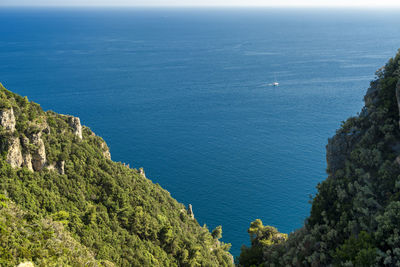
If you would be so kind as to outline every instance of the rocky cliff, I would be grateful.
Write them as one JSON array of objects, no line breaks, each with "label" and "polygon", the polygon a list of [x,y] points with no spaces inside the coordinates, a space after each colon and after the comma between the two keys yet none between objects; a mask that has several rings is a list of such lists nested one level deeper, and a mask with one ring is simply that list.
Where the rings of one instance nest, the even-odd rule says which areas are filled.
[{"label": "rocky cliff", "polygon": [[[39,171],[44,168],[64,174],[65,161],[61,160],[53,162],[48,161],[46,154],[46,149],[45,144],[42,138],[42,135],[50,135],[50,128],[43,116],[41,121],[28,122],[28,127],[20,131],[16,131],[16,120],[14,115],[14,111],[12,107],[7,107],[0,111],[0,125],[3,131],[11,137],[5,138],[8,142],[7,161],[13,168],[20,168],[24,167],[31,171]],[[64,119],[70,126],[67,130],[77,136],[79,140],[83,140],[82,131],[82,127],[79,118],[67,115],[59,115],[59,117]],[[111,155],[105,142],[101,142],[100,146],[103,156],[108,159],[111,159]],[[95,137],[94,133],[91,134]]]}]

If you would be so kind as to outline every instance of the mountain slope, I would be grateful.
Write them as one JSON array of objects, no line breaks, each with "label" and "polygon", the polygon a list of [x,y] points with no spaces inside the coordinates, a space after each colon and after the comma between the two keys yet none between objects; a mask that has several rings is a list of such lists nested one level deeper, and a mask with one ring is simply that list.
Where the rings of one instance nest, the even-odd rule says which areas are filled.
[{"label": "mountain slope", "polygon": [[[41,222],[60,222],[66,235],[73,237],[82,250],[87,252],[94,265],[137,266],[232,266],[232,257],[228,252],[230,245],[222,243],[211,235],[207,227],[200,227],[195,219],[190,216],[183,205],[174,200],[168,192],[146,178],[142,169],[132,169],[124,164],[111,161],[110,153],[103,139],[95,135],[89,128],[81,126],[79,118],[42,110],[40,106],[7,90],[0,83],[0,190],[25,216],[19,228],[26,228],[26,224]],[[66,248],[64,253],[49,252],[45,255],[24,254],[17,250],[6,258],[3,253],[0,257],[5,266],[13,266],[17,261],[28,260],[43,266],[55,264],[57,259],[73,253]],[[51,237],[43,235],[36,242],[49,242]],[[8,229],[6,235],[11,236],[15,234]]]},{"label": "mountain slope", "polygon": [[[307,219],[304,227],[289,235],[288,239],[273,243],[259,242],[259,240],[268,240],[272,238],[267,232],[262,224],[258,224],[256,233],[252,237],[252,248],[243,247],[239,260],[241,266],[259,265],[267,266],[400,266],[400,141],[399,118],[400,96],[400,49],[398,54],[376,73],[377,79],[372,82],[365,97],[365,106],[359,115],[348,119],[328,142],[327,148],[328,178],[317,186],[318,192],[312,202],[311,214]],[[249,233],[254,233],[251,227]]]},{"label": "mountain slope", "polygon": [[97,261],[91,251],[77,242],[65,229],[61,222],[56,222],[51,219],[40,219],[22,211],[11,201],[3,195],[0,195],[0,242],[2,245],[0,249],[0,266],[5,266],[9,265],[14,266],[27,258],[32,259],[40,266],[86,266],[101,266],[114,266],[113,264],[105,261]]}]

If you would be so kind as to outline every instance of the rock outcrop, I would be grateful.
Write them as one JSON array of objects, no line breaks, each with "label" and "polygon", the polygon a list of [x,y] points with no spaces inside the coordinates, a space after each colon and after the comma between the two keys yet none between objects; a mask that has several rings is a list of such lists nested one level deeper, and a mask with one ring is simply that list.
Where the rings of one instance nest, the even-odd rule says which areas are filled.
[{"label": "rock outcrop", "polygon": [[21,140],[16,137],[11,138],[9,142],[7,158],[7,162],[14,168],[25,167],[31,171],[40,171],[45,167],[49,170],[56,171],[61,174],[65,174],[65,161],[61,161],[50,164],[47,163],[46,153],[44,141],[41,139],[42,131],[31,135],[30,139],[24,136],[21,137]]},{"label": "rock outcrop", "polygon": [[108,149],[107,151],[103,151],[103,156],[107,159],[111,160],[111,155]]},{"label": "rock outcrop", "polygon": [[78,139],[82,139],[82,127],[80,121],[81,120],[77,117],[70,116],[68,121],[70,125],[73,129],[74,130],[74,134],[80,138]]},{"label": "rock outcrop", "polygon": [[[10,137],[8,141],[7,162],[14,168],[26,167],[28,169],[32,171],[39,171],[46,167],[47,169],[56,171],[61,174],[65,174],[65,161],[61,161],[51,164],[47,163],[46,151],[44,142],[42,138],[42,134],[50,134],[50,127],[45,120],[38,124],[30,122],[33,127],[36,127],[36,132],[31,134],[27,138],[24,134],[19,137]],[[12,108],[0,111],[0,125],[10,132],[14,134],[16,121],[13,110]],[[70,116],[68,122],[73,129],[75,134],[82,140],[82,128],[79,118]],[[112,159],[107,146],[104,142],[102,146],[104,156],[109,159]]]},{"label": "rock outcrop", "polygon": [[13,108],[9,108],[11,109],[5,109],[0,111],[0,125],[4,127],[7,130],[11,132],[14,132],[16,123],[14,113]]},{"label": "rock outcrop", "polygon": [[32,161],[32,157],[30,153],[27,153],[23,154],[23,167],[25,167],[29,169],[31,171],[33,171]]},{"label": "rock outcrop", "polygon": [[[56,171],[60,174],[65,174],[65,161],[59,161],[49,164],[47,161],[45,144],[42,138],[43,134],[51,135],[51,129],[47,122],[47,118],[43,116],[38,120],[28,122],[29,128],[34,129],[34,133],[24,133],[16,137],[7,137],[8,141],[7,162],[14,168],[26,167],[28,169],[32,171],[39,171],[45,168],[52,171]],[[15,133],[16,119],[12,108],[0,110],[0,125],[7,131],[6,134]],[[83,138],[82,134],[83,132],[81,123],[79,118],[67,115],[62,115],[67,117],[67,122],[72,128],[73,132],[79,139]],[[111,160],[111,155],[108,147],[106,143],[102,142],[100,146],[103,156],[107,159]],[[142,170],[141,174],[145,177],[144,171]],[[96,135],[92,132],[92,136]]]},{"label": "rock outcrop", "polygon": [[128,168],[130,168],[130,165],[125,163],[121,163],[124,164],[122,165]]},{"label": "rock outcrop", "polygon": [[22,166],[27,168],[31,171],[33,171],[32,160],[32,156],[29,152],[30,147],[29,146],[30,142],[28,138],[26,136],[22,136],[21,141],[22,148],[23,164]]},{"label": "rock outcrop", "polygon": [[111,160],[111,155],[108,147],[106,143],[104,141],[101,145],[102,153],[105,158]]},{"label": "rock outcrop", "polygon": [[41,133],[35,133],[37,134],[32,134],[31,140],[33,145],[37,148],[35,150],[32,154],[32,164],[33,168],[35,171],[39,171],[45,166],[46,162],[46,155],[45,146],[43,141],[41,138]]},{"label": "rock outcrop", "polygon": [[21,167],[24,161],[22,156],[21,149],[20,141],[18,137],[14,137],[10,138],[8,142],[9,142],[7,157],[7,161],[13,168],[20,167]]},{"label": "rock outcrop", "polygon": [[146,178],[145,172],[143,168],[139,168],[139,173],[142,177]]},{"label": "rock outcrop", "polygon": [[187,213],[190,218],[193,219],[195,218],[194,215],[192,207],[191,203],[190,205],[189,203]]},{"label": "rock outcrop", "polygon": [[60,175],[65,174],[65,169],[64,171],[65,165],[65,161],[58,161],[60,162],[55,162],[51,164],[47,164],[46,167],[49,171],[57,171]]}]

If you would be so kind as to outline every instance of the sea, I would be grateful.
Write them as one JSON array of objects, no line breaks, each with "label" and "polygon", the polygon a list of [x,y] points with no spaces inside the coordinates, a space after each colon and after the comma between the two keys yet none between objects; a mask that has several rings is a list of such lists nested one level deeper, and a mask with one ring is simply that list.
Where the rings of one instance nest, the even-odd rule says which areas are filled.
[{"label": "sea", "polygon": [[[249,245],[248,227],[252,221],[258,218],[282,232],[289,233],[303,226],[311,207],[309,200],[316,192],[316,185],[327,178],[325,148],[328,140],[348,117],[357,115],[363,105],[363,97],[377,69],[381,68],[400,46],[400,17],[397,10],[360,9],[196,8],[0,8],[0,81],[7,88],[40,104],[44,109],[80,117],[82,123],[104,138],[109,146],[113,160],[129,164],[133,168],[143,167],[147,177],[170,192],[172,196],[185,205],[192,204],[196,220],[211,230],[222,224],[224,242],[232,244],[231,254],[238,256],[242,245]],[[270,86],[274,82],[279,82],[279,87]]]}]

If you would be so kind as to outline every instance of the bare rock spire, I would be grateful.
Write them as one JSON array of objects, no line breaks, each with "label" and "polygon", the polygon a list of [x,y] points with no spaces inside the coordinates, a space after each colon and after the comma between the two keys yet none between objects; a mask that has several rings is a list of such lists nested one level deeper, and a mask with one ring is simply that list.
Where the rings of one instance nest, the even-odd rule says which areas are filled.
[{"label": "bare rock spire", "polygon": [[82,140],[82,127],[80,121],[81,120],[77,117],[70,116],[69,121],[70,126],[73,128],[74,132],[74,134],[78,136],[80,140],[81,138]]},{"label": "bare rock spire", "polygon": [[194,219],[194,215],[193,211],[192,206],[190,203],[188,206],[188,211],[187,212],[188,216],[192,219]]}]

